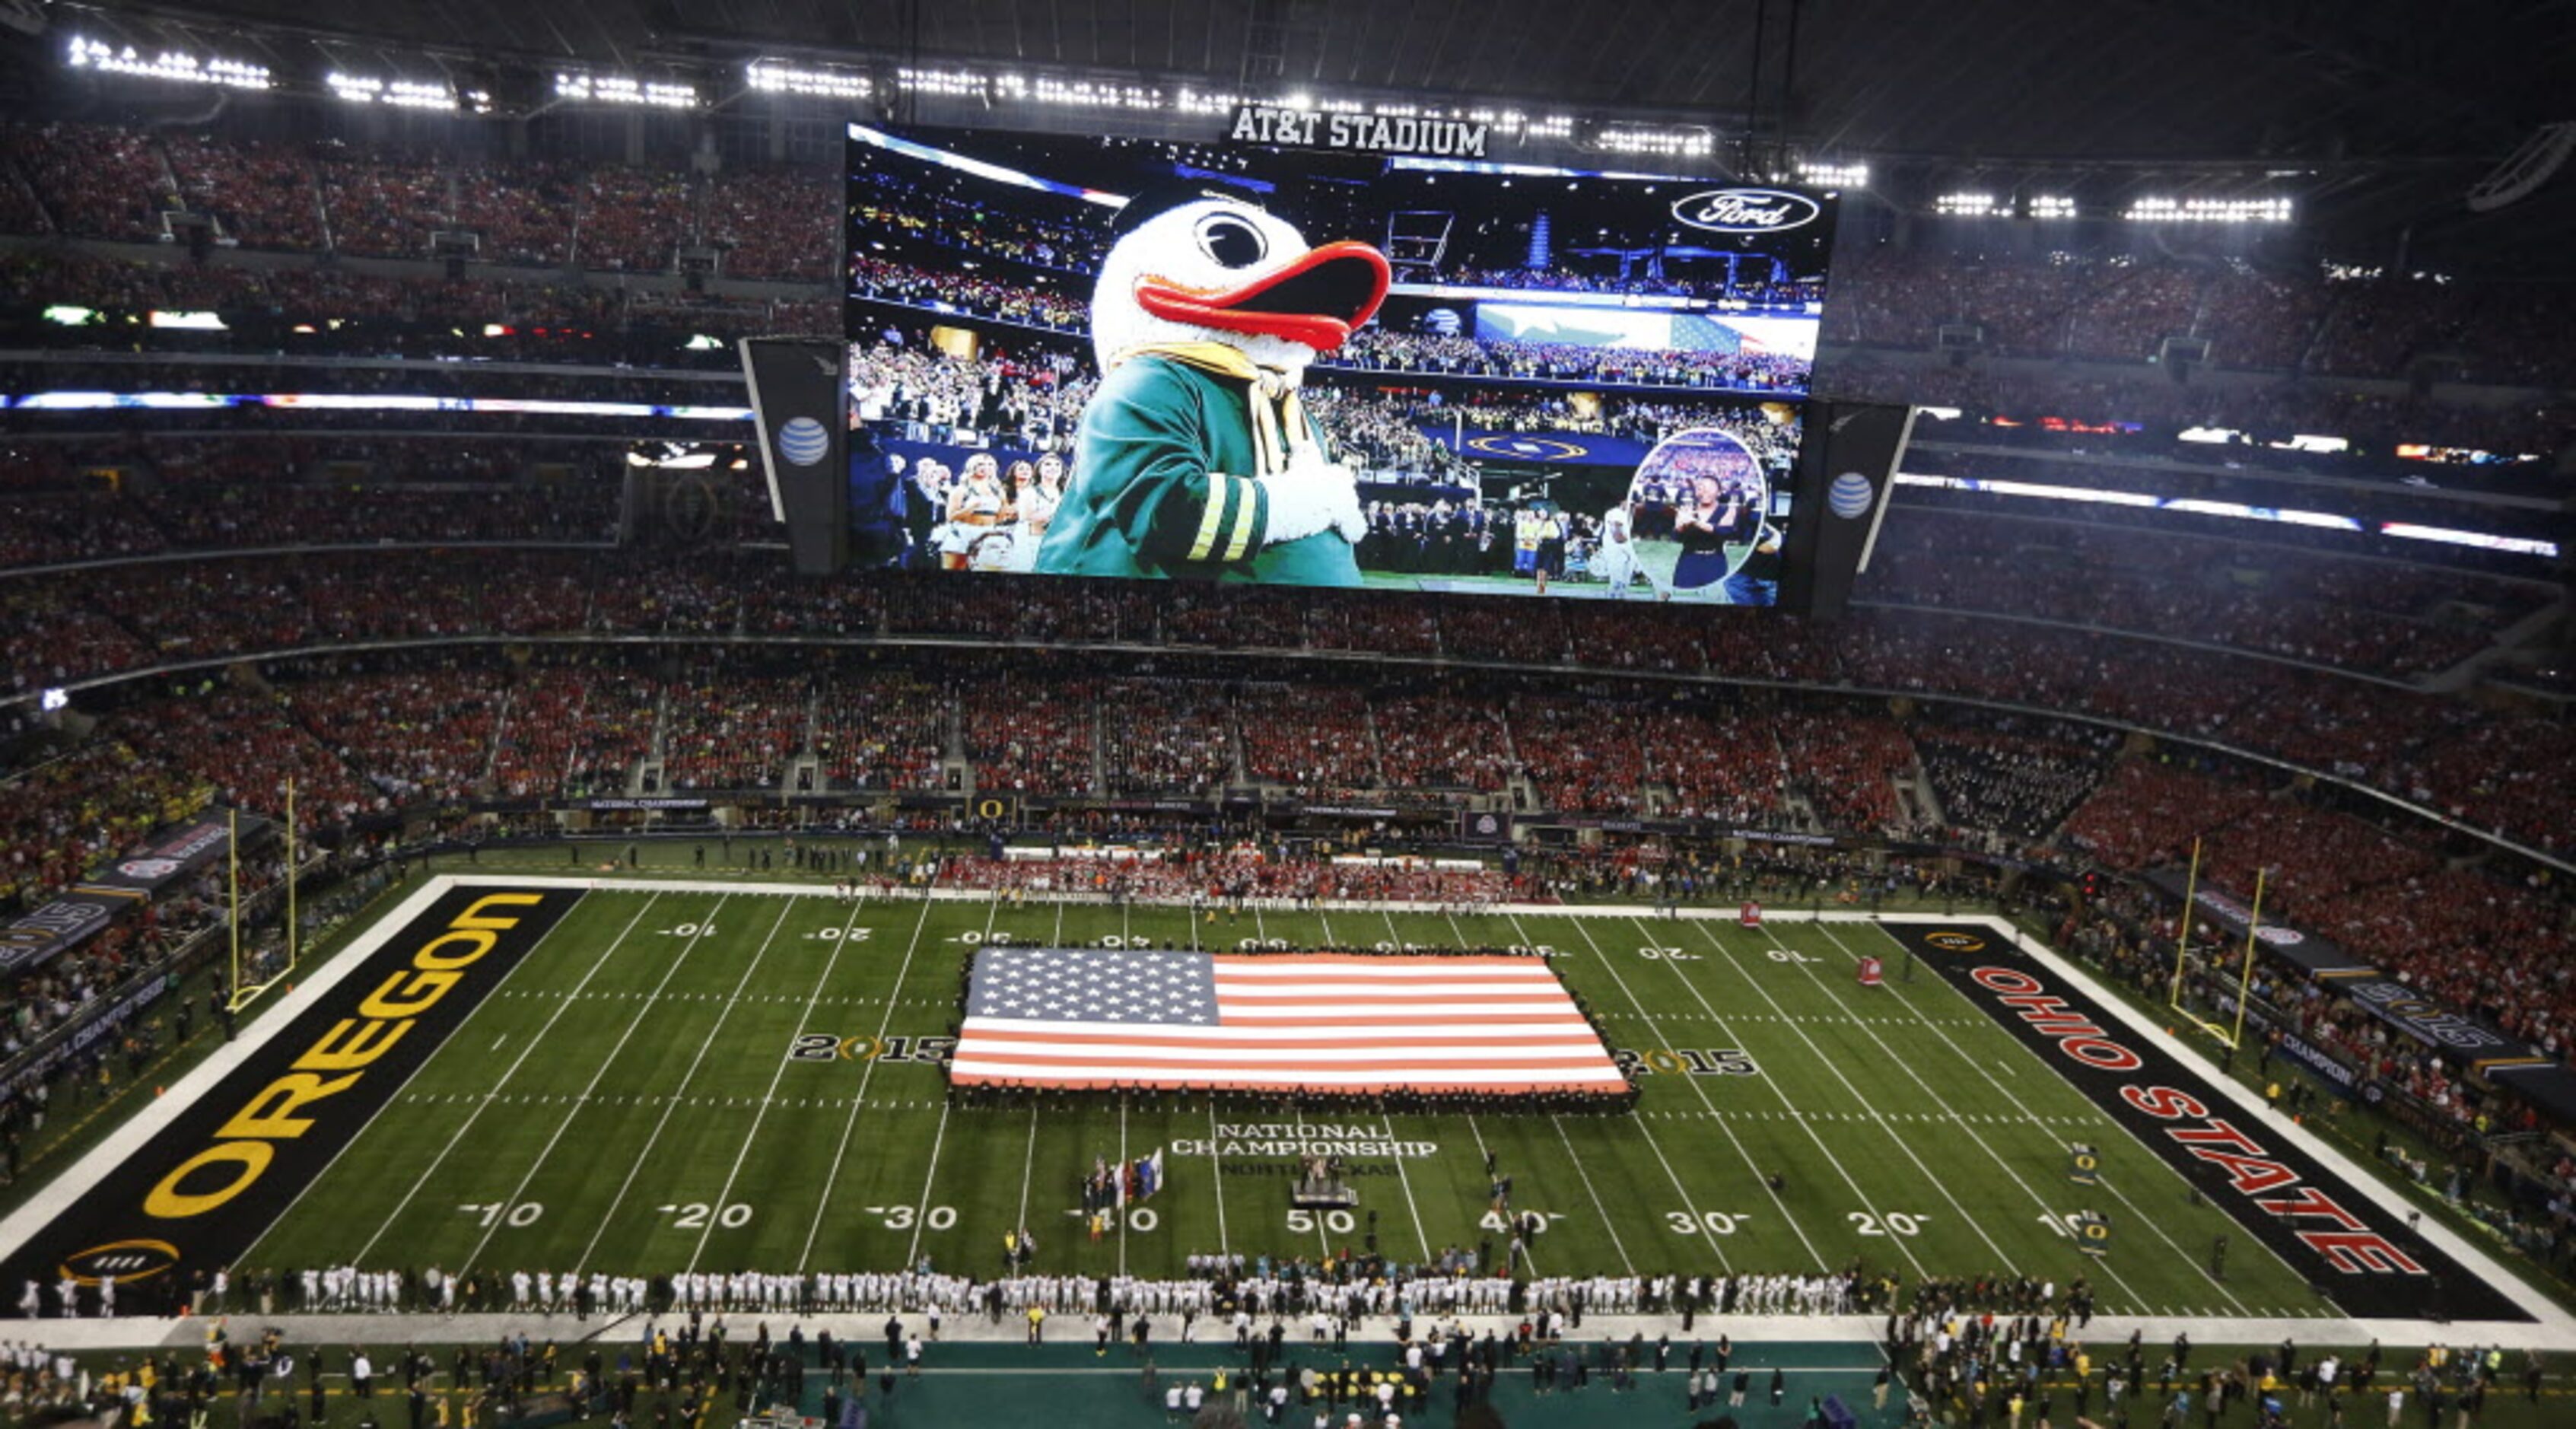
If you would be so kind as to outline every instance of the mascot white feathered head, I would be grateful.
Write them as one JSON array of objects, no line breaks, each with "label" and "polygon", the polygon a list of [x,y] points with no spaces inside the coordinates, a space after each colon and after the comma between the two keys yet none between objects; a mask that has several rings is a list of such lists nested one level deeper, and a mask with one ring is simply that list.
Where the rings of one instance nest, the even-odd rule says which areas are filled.
[{"label": "mascot white feathered head", "polygon": [[1299,373],[1318,354],[1334,350],[1374,315],[1386,296],[1391,274],[1385,256],[1363,242],[1337,242],[1311,248],[1295,227],[1265,209],[1253,194],[1230,185],[1201,183],[1153,188],[1129,201],[1113,225],[1113,242],[1101,269],[1091,308],[1095,351],[1104,372],[1120,354],[1142,343],[1215,341],[1238,349],[1259,367]]}]

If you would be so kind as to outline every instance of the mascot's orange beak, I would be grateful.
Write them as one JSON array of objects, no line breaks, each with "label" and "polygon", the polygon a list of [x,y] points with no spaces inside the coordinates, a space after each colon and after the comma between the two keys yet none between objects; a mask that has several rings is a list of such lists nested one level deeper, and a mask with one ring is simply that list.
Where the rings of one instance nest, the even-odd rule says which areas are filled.
[{"label": "mascot's orange beak", "polygon": [[1320,353],[1334,350],[1379,310],[1392,279],[1388,262],[1380,252],[1364,243],[1344,241],[1314,248],[1288,265],[1232,290],[1199,290],[1150,273],[1139,278],[1133,292],[1140,309],[1165,320],[1247,334],[1273,336],[1304,345]]}]

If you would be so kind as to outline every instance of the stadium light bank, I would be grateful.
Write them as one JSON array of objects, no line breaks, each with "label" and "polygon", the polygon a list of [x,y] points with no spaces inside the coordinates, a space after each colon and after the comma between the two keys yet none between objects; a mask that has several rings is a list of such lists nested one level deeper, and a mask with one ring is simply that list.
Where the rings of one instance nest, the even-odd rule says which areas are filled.
[{"label": "stadium light bank", "polygon": [[69,43],[66,60],[67,67],[161,81],[266,91],[273,88],[270,71],[265,65],[219,57],[204,59],[171,49],[147,56],[129,45],[119,48],[102,41],[76,36]]}]

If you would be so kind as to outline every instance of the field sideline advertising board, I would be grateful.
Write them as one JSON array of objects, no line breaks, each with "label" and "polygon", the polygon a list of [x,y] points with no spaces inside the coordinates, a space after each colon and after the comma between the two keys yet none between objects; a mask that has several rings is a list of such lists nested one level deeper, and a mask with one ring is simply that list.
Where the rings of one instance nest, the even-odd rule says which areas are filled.
[{"label": "field sideline advertising board", "polygon": [[1798,602],[1801,524],[1826,519],[1829,474],[1799,460],[1838,207],[1834,195],[1666,174],[1514,164],[1485,125],[1249,107],[1210,119],[1200,143],[850,126],[847,149],[848,527],[851,568],[1201,580],[1768,607]]},{"label": "field sideline advertising board", "polygon": [[[62,894],[0,926],[0,974],[32,968],[83,943],[132,910],[145,906],[172,884],[203,869],[230,852],[231,832],[226,815],[218,811],[180,822],[153,835],[145,846],[106,864]],[[246,840],[268,826],[263,818],[243,816],[240,832]]]}]

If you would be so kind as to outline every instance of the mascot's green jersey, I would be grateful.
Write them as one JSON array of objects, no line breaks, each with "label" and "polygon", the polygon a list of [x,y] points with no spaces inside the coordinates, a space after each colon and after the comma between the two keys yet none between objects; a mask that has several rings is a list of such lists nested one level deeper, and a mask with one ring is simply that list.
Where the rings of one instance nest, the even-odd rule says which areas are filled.
[{"label": "mascot's green jersey", "polygon": [[1178,351],[1146,351],[1125,358],[1107,371],[1082,414],[1071,480],[1038,554],[1036,569],[1044,573],[1344,586],[1361,584],[1353,546],[1331,528],[1297,540],[1263,545],[1268,498],[1257,477],[1289,442],[1256,430],[1256,420],[1296,422],[1319,452],[1324,438],[1290,393],[1277,403],[1256,389],[1255,381],[1215,371]]}]

